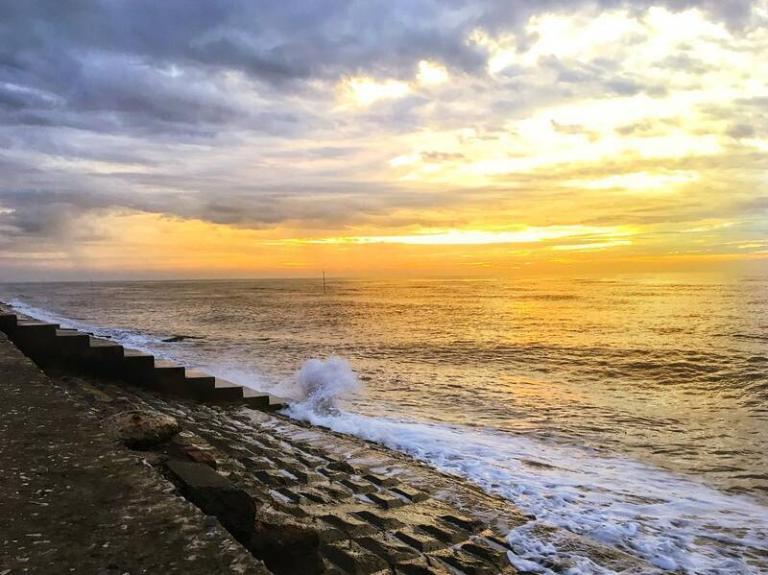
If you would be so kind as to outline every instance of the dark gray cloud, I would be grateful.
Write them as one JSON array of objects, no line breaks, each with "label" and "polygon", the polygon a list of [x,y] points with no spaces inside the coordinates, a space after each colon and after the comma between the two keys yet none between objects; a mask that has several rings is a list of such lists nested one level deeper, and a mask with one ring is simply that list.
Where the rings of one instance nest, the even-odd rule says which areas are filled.
[{"label": "dark gray cloud", "polygon": [[[293,219],[310,225],[343,225],[394,210],[438,207],[467,199],[461,192],[427,193],[370,183],[354,173],[333,174],[344,157],[355,157],[359,169],[381,165],[386,159],[375,152],[375,140],[358,141],[362,130],[370,137],[383,128],[393,135],[408,133],[425,117],[437,117],[444,126],[477,125],[481,132],[491,116],[504,117],[578,93],[581,84],[589,83],[593,94],[634,94],[661,90],[619,70],[609,55],[588,63],[566,65],[551,57],[535,73],[551,73],[552,79],[538,80],[511,66],[499,80],[506,89],[484,95],[486,53],[465,39],[478,26],[494,33],[518,32],[533,12],[578,6],[643,8],[659,2],[608,0],[311,0],[224,0],[196,2],[185,0],[22,0],[0,2],[0,231],[5,246],[11,237],[28,243],[36,238],[94,240],[98,237],[72,228],[80,214],[116,209],[145,211],[251,227],[263,227]],[[474,108],[416,95],[382,105],[349,119],[329,118],[334,84],[345,75],[364,73],[384,78],[410,79],[422,58],[442,62],[460,82],[455,88],[487,99]],[[746,0],[666,0],[671,8],[701,7],[734,27],[749,25],[751,1]],[[460,154],[433,149],[421,155],[432,163],[461,160]],[[660,65],[692,69],[699,64],[691,54],[680,54]],[[313,164],[312,178],[299,172],[290,182],[279,181],[291,172],[291,162]],[[738,122],[727,131],[735,138],[751,135],[748,123]],[[317,145],[285,146],[290,140],[315,141]],[[626,127],[635,134],[642,126]]]}]

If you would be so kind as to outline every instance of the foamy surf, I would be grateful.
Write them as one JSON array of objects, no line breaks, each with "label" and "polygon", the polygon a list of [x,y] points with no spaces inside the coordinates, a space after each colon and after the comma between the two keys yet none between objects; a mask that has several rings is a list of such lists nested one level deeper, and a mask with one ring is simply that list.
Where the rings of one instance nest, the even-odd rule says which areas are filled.
[{"label": "foamy surf", "polygon": [[[407,454],[444,472],[468,479],[489,493],[502,496],[536,517],[537,522],[564,528],[647,560],[661,569],[693,574],[757,574],[761,572],[748,564],[746,558],[758,555],[768,542],[768,508],[746,497],[728,495],[686,478],[625,458],[604,456],[587,449],[548,444],[522,436],[495,431],[365,416],[351,413],[326,414],[313,411],[307,403],[296,403],[287,410],[289,415],[329,429],[363,438]],[[547,574],[553,573],[545,566],[557,550],[539,542],[530,534],[530,525],[509,534],[509,542],[517,555],[518,569]],[[573,557],[575,564],[581,565],[575,573],[605,573],[585,558]]]},{"label": "foamy surf", "polygon": [[[338,359],[309,361],[297,374],[295,382],[279,384],[296,400],[286,412],[291,417],[375,442],[411,456],[442,471],[463,478],[535,515],[536,521],[510,533],[507,540],[514,551],[509,560],[521,570],[553,575],[550,558],[568,553],[539,540],[531,530],[535,523],[558,526],[640,557],[665,570],[694,575],[723,574],[752,575],[766,572],[763,550],[768,547],[768,508],[749,498],[725,494],[693,480],[627,458],[609,457],[582,447],[551,444],[525,436],[495,430],[362,415],[339,409],[337,399],[358,389],[357,379],[345,361]],[[12,305],[27,315],[108,337],[120,343],[174,359],[173,347],[163,343],[161,337],[130,330],[91,325],[13,300]],[[275,384],[231,366],[207,365],[211,372],[247,385],[275,392]],[[608,574],[585,557],[569,556],[569,575]]]}]

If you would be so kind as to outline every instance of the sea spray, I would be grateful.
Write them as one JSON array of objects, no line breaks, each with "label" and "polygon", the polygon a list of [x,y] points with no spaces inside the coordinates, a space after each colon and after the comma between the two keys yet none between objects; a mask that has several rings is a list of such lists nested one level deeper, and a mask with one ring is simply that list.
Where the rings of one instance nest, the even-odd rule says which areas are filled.
[{"label": "sea spray", "polygon": [[301,394],[300,409],[326,414],[332,414],[338,412],[337,399],[352,395],[358,392],[361,387],[357,376],[347,361],[339,357],[333,356],[324,360],[320,359],[308,359],[297,372],[296,378]]}]

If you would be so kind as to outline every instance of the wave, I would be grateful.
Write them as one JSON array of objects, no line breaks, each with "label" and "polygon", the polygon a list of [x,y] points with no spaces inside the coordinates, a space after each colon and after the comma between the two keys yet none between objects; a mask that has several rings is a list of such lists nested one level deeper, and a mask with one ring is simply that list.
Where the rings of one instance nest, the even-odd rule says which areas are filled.
[{"label": "wave", "polygon": [[[492,429],[482,429],[346,413],[318,413],[307,402],[290,405],[287,415],[339,432],[356,436],[407,454],[443,472],[468,479],[491,494],[501,496],[536,517],[535,521],[510,533],[508,542],[525,563],[518,568],[548,574],[553,573],[546,566],[554,553],[562,558],[563,553],[541,543],[532,532],[536,525],[555,525],[647,560],[659,568],[693,574],[758,574],[746,561],[746,557],[758,557],[768,538],[768,509],[750,498],[725,494],[697,482],[627,458],[607,457],[586,448],[557,445]],[[584,557],[570,557],[571,563],[582,567],[576,573],[604,573]]]}]

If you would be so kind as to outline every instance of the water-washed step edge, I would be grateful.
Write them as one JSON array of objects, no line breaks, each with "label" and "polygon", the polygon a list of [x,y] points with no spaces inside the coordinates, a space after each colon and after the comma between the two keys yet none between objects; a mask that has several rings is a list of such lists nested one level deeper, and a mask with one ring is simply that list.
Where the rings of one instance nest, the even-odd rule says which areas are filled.
[{"label": "water-washed step edge", "polygon": [[263,411],[275,411],[286,407],[286,400],[267,394],[258,392],[223,379],[212,376],[198,369],[191,369],[171,361],[156,358],[152,355],[139,350],[127,348],[111,340],[97,337],[74,329],[61,328],[59,324],[44,322],[17,313],[0,302],[0,328],[19,349],[43,368],[55,367],[78,373],[89,373],[122,381],[158,392],[205,402],[232,402],[244,404]]}]

